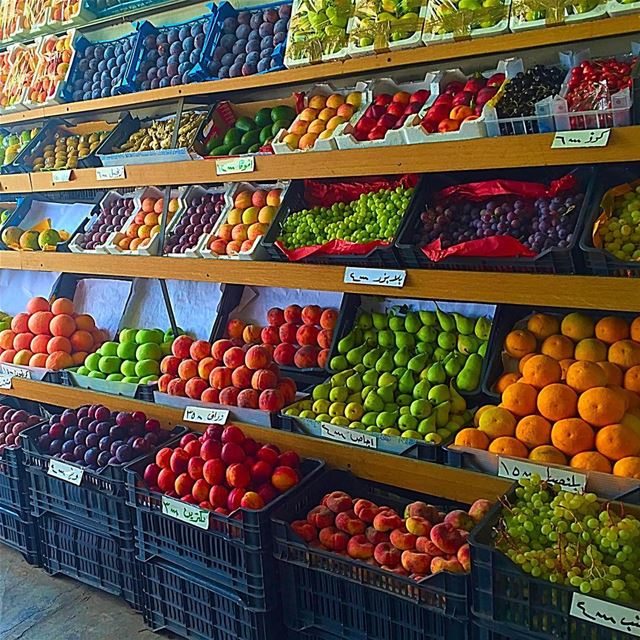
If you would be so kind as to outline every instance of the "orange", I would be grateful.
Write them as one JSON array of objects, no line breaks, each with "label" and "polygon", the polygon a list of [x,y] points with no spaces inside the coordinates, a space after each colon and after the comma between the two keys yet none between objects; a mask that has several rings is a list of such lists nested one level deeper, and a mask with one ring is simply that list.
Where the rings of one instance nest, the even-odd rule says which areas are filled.
[{"label": "orange", "polygon": [[640,342],[640,316],[637,316],[632,322],[630,326],[630,338],[636,342]]},{"label": "orange", "polygon": [[601,387],[607,385],[607,378],[603,369],[593,362],[585,361],[581,361],[571,364],[567,371],[566,380],[566,384],[572,388],[579,394],[593,387]]},{"label": "orange", "polygon": [[511,436],[515,433],[516,419],[507,409],[499,407],[494,407],[484,411],[480,417],[479,422],[478,429],[486,434],[490,440],[503,436]]},{"label": "orange", "polygon": [[485,405],[483,406],[478,408],[475,413],[474,416],[474,424],[476,427],[480,424],[479,423],[480,418],[484,412],[490,409],[494,408],[495,405]]},{"label": "orange", "polygon": [[638,479],[640,479],[640,457],[634,456],[628,456],[616,461],[613,467],[613,474],[617,476],[628,477]]},{"label": "orange", "polygon": [[569,367],[575,362],[577,362],[572,358],[565,358],[567,359],[560,360],[559,363],[561,367],[562,373],[562,380],[566,379],[567,372]]},{"label": "orange", "polygon": [[573,358],[574,352],[574,344],[568,337],[556,334],[544,339],[541,349],[542,354],[547,355],[559,361],[569,358]]},{"label": "orange", "polygon": [[542,445],[550,443],[551,425],[546,419],[538,415],[529,415],[521,418],[516,427],[515,437],[528,447],[530,450]]},{"label": "orange", "polygon": [[515,372],[511,373],[506,373],[501,376],[496,382],[494,386],[494,391],[498,393],[502,394],[507,387],[515,382],[521,378],[520,374]]},{"label": "orange", "polygon": [[576,415],[576,410],[577,396],[574,390],[562,383],[554,383],[544,388],[539,392],[537,400],[537,406],[539,413],[552,422],[566,418],[572,417]]},{"label": "orange", "polygon": [[638,396],[633,392],[627,390],[622,387],[611,385],[607,387],[619,394],[622,398],[624,402],[625,410],[625,414],[634,403],[635,405],[635,400]]},{"label": "orange", "polygon": [[476,428],[469,427],[461,430],[456,435],[454,444],[467,447],[486,450],[489,445],[489,439],[487,435]]},{"label": "orange", "polygon": [[501,404],[509,411],[516,416],[525,416],[536,412],[536,403],[537,393],[536,389],[532,386],[523,382],[517,382],[508,386],[502,394],[502,400]]},{"label": "orange", "polygon": [[609,347],[608,360],[613,363],[619,366],[624,370],[640,364],[640,344],[632,340],[622,340],[614,343]]},{"label": "orange", "polygon": [[600,319],[595,326],[595,337],[607,344],[612,344],[617,341],[627,339],[629,336],[629,327],[626,320],[620,317],[614,316],[608,316]]},{"label": "orange", "polygon": [[572,312],[564,317],[561,324],[561,333],[566,336],[577,342],[583,339],[592,337],[594,334],[594,322],[592,318],[580,312]]},{"label": "orange", "polygon": [[505,455],[522,458],[526,458],[528,455],[527,447],[514,437],[503,436],[495,439],[490,443],[488,450],[493,453],[501,455]]},{"label": "orange", "polygon": [[526,330],[513,330],[506,336],[504,346],[506,352],[513,357],[519,359],[530,353],[535,352],[536,348],[536,340],[534,335],[530,332]]},{"label": "orange", "polygon": [[563,453],[553,446],[549,445],[541,445],[532,450],[529,455],[529,459],[537,462],[563,465],[567,465],[567,458]]},{"label": "orange", "polygon": [[600,429],[597,433],[595,439],[595,443],[597,450],[611,460],[620,460],[623,458],[640,454],[640,436],[636,431],[631,428],[621,424],[611,424]]},{"label": "orange", "polygon": [[532,358],[537,354],[533,353],[529,353],[521,358],[518,363],[518,371],[522,374],[524,367],[525,364]]},{"label": "orange", "polygon": [[624,375],[623,385],[626,390],[632,391],[636,393],[640,393],[640,365],[637,365],[627,370]]},{"label": "orange", "polygon": [[607,458],[598,452],[592,451],[587,451],[576,454],[570,459],[570,466],[578,469],[590,471],[596,471],[606,473],[611,473],[612,469],[611,464]]},{"label": "orange", "polygon": [[623,382],[623,373],[621,369],[616,365],[612,363],[608,362],[599,362],[595,364],[597,364],[605,373],[607,380],[606,384],[613,385],[622,386]]},{"label": "orange", "polygon": [[599,427],[619,422],[623,417],[626,409],[626,405],[624,396],[615,390],[605,387],[594,387],[581,394],[578,400],[578,413],[582,419],[594,426]]},{"label": "orange", "polygon": [[546,355],[539,354],[531,356],[524,366],[522,371],[523,375],[523,380],[534,387],[540,389],[546,386],[561,381],[562,373],[561,367],[558,361]]},{"label": "orange", "polygon": [[578,342],[575,348],[574,357],[577,360],[584,360],[593,362],[606,361],[607,357],[607,346],[605,343],[593,338],[587,338]]},{"label": "orange", "polygon": [[594,430],[588,423],[578,418],[567,418],[556,422],[552,428],[551,435],[551,439],[554,446],[566,455],[571,456],[584,451],[592,450],[594,445]]},{"label": "orange", "polygon": [[551,335],[556,334],[560,332],[560,322],[556,317],[541,313],[536,313],[530,317],[527,323],[527,329],[540,341],[542,341]]}]

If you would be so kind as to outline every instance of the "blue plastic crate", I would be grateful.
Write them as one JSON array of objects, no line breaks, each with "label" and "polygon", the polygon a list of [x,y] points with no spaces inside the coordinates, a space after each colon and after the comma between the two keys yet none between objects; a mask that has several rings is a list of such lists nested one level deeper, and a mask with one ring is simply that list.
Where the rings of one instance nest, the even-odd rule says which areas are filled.
[{"label": "blue plastic crate", "polygon": [[[224,1],[219,6],[215,18],[215,22],[205,42],[200,60],[191,73],[194,81],[198,82],[230,77],[228,71],[228,65],[219,64],[224,51],[228,49],[222,40],[225,36],[225,20],[236,21],[240,14],[248,14],[252,15],[267,9],[273,9],[285,6],[289,7],[287,21],[290,17],[292,2],[276,2],[243,9],[236,9],[230,2]],[[271,48],[271,54],[265,57],[269,62],[269,69],[253,73],[266,73],[284,69],[284,58],[287,39],[285,35],[284,40]],[[226,31],[235,38],[236,25],[232,31],[230,25]],[[217,48],[220,53],[215,53]],[[223,68],[227,69],[221,72]]]},{"label": "blue plastic crate", "polygon": [[109,17],[133,12],[140,9],[147,10],[153,7],[169,4],[166,0],[87,0],[87,6],[92,13],[98,18]]},{"label": "blue plastic crate", "polygon": [[40,558],[37,527],[35,522],[27,512],[21,512],[0,507],[0,542],[20,552],[29,564],[35,566],[40,566]]}]

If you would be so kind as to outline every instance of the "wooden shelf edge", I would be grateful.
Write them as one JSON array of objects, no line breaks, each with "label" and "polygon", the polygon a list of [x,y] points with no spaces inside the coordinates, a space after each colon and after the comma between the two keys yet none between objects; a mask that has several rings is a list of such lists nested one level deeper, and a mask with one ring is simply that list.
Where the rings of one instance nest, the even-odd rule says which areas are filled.
[{"label": "wooden shelf edge", "polygon": [[[321,458],[331,467],[349,470],[360,477],[423,493],[432,493],[451,500],[468,503],[480,498],[494,500],[505,493],[511,485],[509,481],[482,474],[341,444],[310,437],[243,423],[238,423],[248,436],[263,441],[268,441],[286,449],[294,449],[303,456]],[[141,410],[151,417],[159,420],[164,428],[171,428],[178,424],[183,424],[182,410],[165,406],[77,388],[13,378],[13,389],[2,390],[3,394],[30,400],[67,407],[74,407],[90,403],[102,403],[109,407],[130,411]],[[203,425],[189,423],[190,428],[202,431]]]},{"label": "wooden shelf edge", "polygon": [[81,102],[39,108],[28,111],[0,115],[0,125],[32,121],[40,118],[130,108],[179,99],[251,90],[274,86],[294,85],[407,66],[455,60],[475,56],[508,53],[546,46],[631,34],[640,30],[640,17],[637,13],[618,17],[576,23],[490,37],[443,43],[418,48],[392,52],[387,52],[340,61],[317,64],[265,74],[185,85]]}]

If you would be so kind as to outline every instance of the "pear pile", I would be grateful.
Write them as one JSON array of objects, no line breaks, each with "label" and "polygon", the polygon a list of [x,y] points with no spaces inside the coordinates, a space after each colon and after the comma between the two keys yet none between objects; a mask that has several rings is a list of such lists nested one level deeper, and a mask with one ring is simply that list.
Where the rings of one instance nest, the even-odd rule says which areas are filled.
[{"label": "pear pile", "polygon": [[458,313],[447,313],[436,307],[436,311],[413,311],[401,306],[384,313],[369,313],[361,310],[353,328],[337,345],[338,354],[331,359],[330,368],[336,372],[328,381],[315,387],[310,398],[285,409],[285,414],[346,427],[440,444],[449,439],[471,420],[472,415],[461,393],[475,392],[479,386],[483,362],[492,323],[487,317],[470,318]]}]

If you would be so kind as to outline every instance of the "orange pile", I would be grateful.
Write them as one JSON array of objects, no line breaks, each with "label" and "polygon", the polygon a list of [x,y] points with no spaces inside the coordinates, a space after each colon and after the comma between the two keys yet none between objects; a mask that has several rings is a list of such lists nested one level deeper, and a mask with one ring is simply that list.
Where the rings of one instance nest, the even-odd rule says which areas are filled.
[{"label": "orange pile", "polygon": [[455,444],[484,449],[497,454],[526,458],[541,463],[568,464],[573,468],[606,472],[620,476],[640,478],[640,316],[630,324],[623,318],[611,316],[595,321],[584,313],[574,312],[560,320],[554,316],[538,313],[529,318],[526,329],[513,330],[506,336],[504,348],[508,356],[517,361],[518,372],[504,373],[494,387],[501,395],[501,405],[480,407],[474,418],[475,426],[463,429],[456,435]]}]

